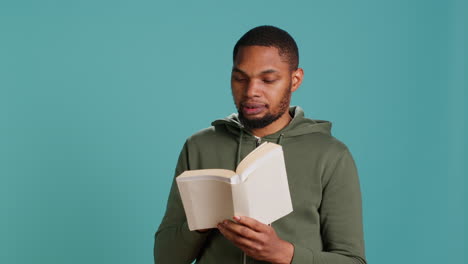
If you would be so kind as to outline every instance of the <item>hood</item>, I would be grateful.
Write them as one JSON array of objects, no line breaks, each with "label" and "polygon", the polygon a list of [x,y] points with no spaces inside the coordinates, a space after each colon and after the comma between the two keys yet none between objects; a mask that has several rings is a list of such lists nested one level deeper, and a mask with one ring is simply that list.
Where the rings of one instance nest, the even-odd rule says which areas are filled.
[{"label": "hood", "polygon": [[[275,139],[280,137],[293,137],[313,133],[321,133],[331,135],[331,131],[332,123],[328,121],[322,120],[317,120],[309,119],[304,117],[304,111],[298,106],[293,106],[288,109],[290,113],[293,118],[289,124],[286,127],[275,133],[262,138],[269,139]],[[253,136],[253,134],[245,128],[241,123],[238,117],[238,114],[233,113],[225,118],[216,120],[212,122],[212,126],[225,125],[229,131],[235,135],[246,134]]]}]

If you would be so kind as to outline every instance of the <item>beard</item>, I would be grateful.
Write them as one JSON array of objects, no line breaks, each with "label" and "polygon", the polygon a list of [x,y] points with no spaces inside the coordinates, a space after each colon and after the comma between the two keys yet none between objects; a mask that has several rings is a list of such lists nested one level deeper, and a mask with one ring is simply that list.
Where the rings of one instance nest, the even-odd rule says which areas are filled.
[{"label": "beard", "polygon": [[[254,129],[258,129],[263,128],[269,125],[280,118],[286,111],[289,111],[289,107],[291,96],[291,87],[289,87],[284,93],[279,104],[277,111],[273,112],[269,112],[262,117],[258,118],[249,119],[245,117],[241,110],[242,108],[240,105],[238,108],[238,116],[241,123],[249,130]],[[271,106],[267,105],[267,109],[269,110]]]}]

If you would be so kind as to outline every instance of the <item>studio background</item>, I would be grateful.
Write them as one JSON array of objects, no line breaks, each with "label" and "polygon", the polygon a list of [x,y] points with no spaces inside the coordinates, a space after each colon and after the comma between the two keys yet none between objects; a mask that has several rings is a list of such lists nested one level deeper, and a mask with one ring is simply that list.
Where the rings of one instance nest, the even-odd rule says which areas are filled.
[{"label": "studio background", "polygon": [[211,121],[235,112],[229,84],[233,47],[238,38],[252,27],[269,24],[285,28],[296,40],[300,50],[300,66],[304,68],[305,80],[291,102],[304,108],[307,117],[333,121],[332,134],[349,146],[357,164],[362,187],[366,252],[369,263],[467,263],[466,184],[467,169],[466,44],[467,1],[394,0],[320,1],[109,1],[7,1],[0,2],[0,263],[152,263],[154,235],[163,215],[177,157],[186,137],[208,126]]}]

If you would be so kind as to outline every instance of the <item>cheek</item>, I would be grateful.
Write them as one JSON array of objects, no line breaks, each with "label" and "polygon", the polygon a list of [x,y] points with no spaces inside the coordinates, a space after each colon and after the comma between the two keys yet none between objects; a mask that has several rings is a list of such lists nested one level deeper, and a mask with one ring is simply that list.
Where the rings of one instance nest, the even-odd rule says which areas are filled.
[{"label": "cheek", "polygon": [[283,82],[276,84],[275,86],[269,87],[268,91],[269,96],[273,99],[279,99],[285,92],[288,87],[287,83]]},{"label": "cheek", "polygon": [[238,83],[232,83],[231,86],[232,93],[239,96],[243,95],[244,91],[244,89],[243,85],[242,85]]},{"label": "cheek", "polygon": [[267,94],[265,95],[270,103],[277,106],[281,104],[281,103],[284,99],[285,96],[287,96],[289,87],[286,82],[283,84],[271,88]]},{"label": "cheek", "polygon": [[239,102],[241,98],[241,94],[239,89],[234,87],[231,88],[232,95],[236,104],[238,104],[238,102]]}]

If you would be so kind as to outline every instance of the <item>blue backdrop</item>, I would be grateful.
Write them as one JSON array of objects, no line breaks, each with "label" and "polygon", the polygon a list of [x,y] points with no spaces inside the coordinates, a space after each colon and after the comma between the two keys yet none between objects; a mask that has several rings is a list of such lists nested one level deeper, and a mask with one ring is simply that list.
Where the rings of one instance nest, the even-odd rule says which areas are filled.
[{"label": "blue backdrop", "polygon": [[271,24],[286,29],[297,39],[305,75],[303,85],[293,96],[293,103],[304,108],[309,118],[332,120],[334,135],[348,145],[356,160],[362,185],[366,250],[369,263],[467,263],[466,185],[467,141],[466,27],[467,5],[465,1],[398,0],[314,1],[153,1],[145,0],[123,1],[17,1],[5,0],[0,2],[0,263],[151,263],[154,234],[162,218],[177,156],[186,137],[209,125],[211,121],[235,111],[230,92],[231,53],[234,43],[245,32],[256,25]]}]

